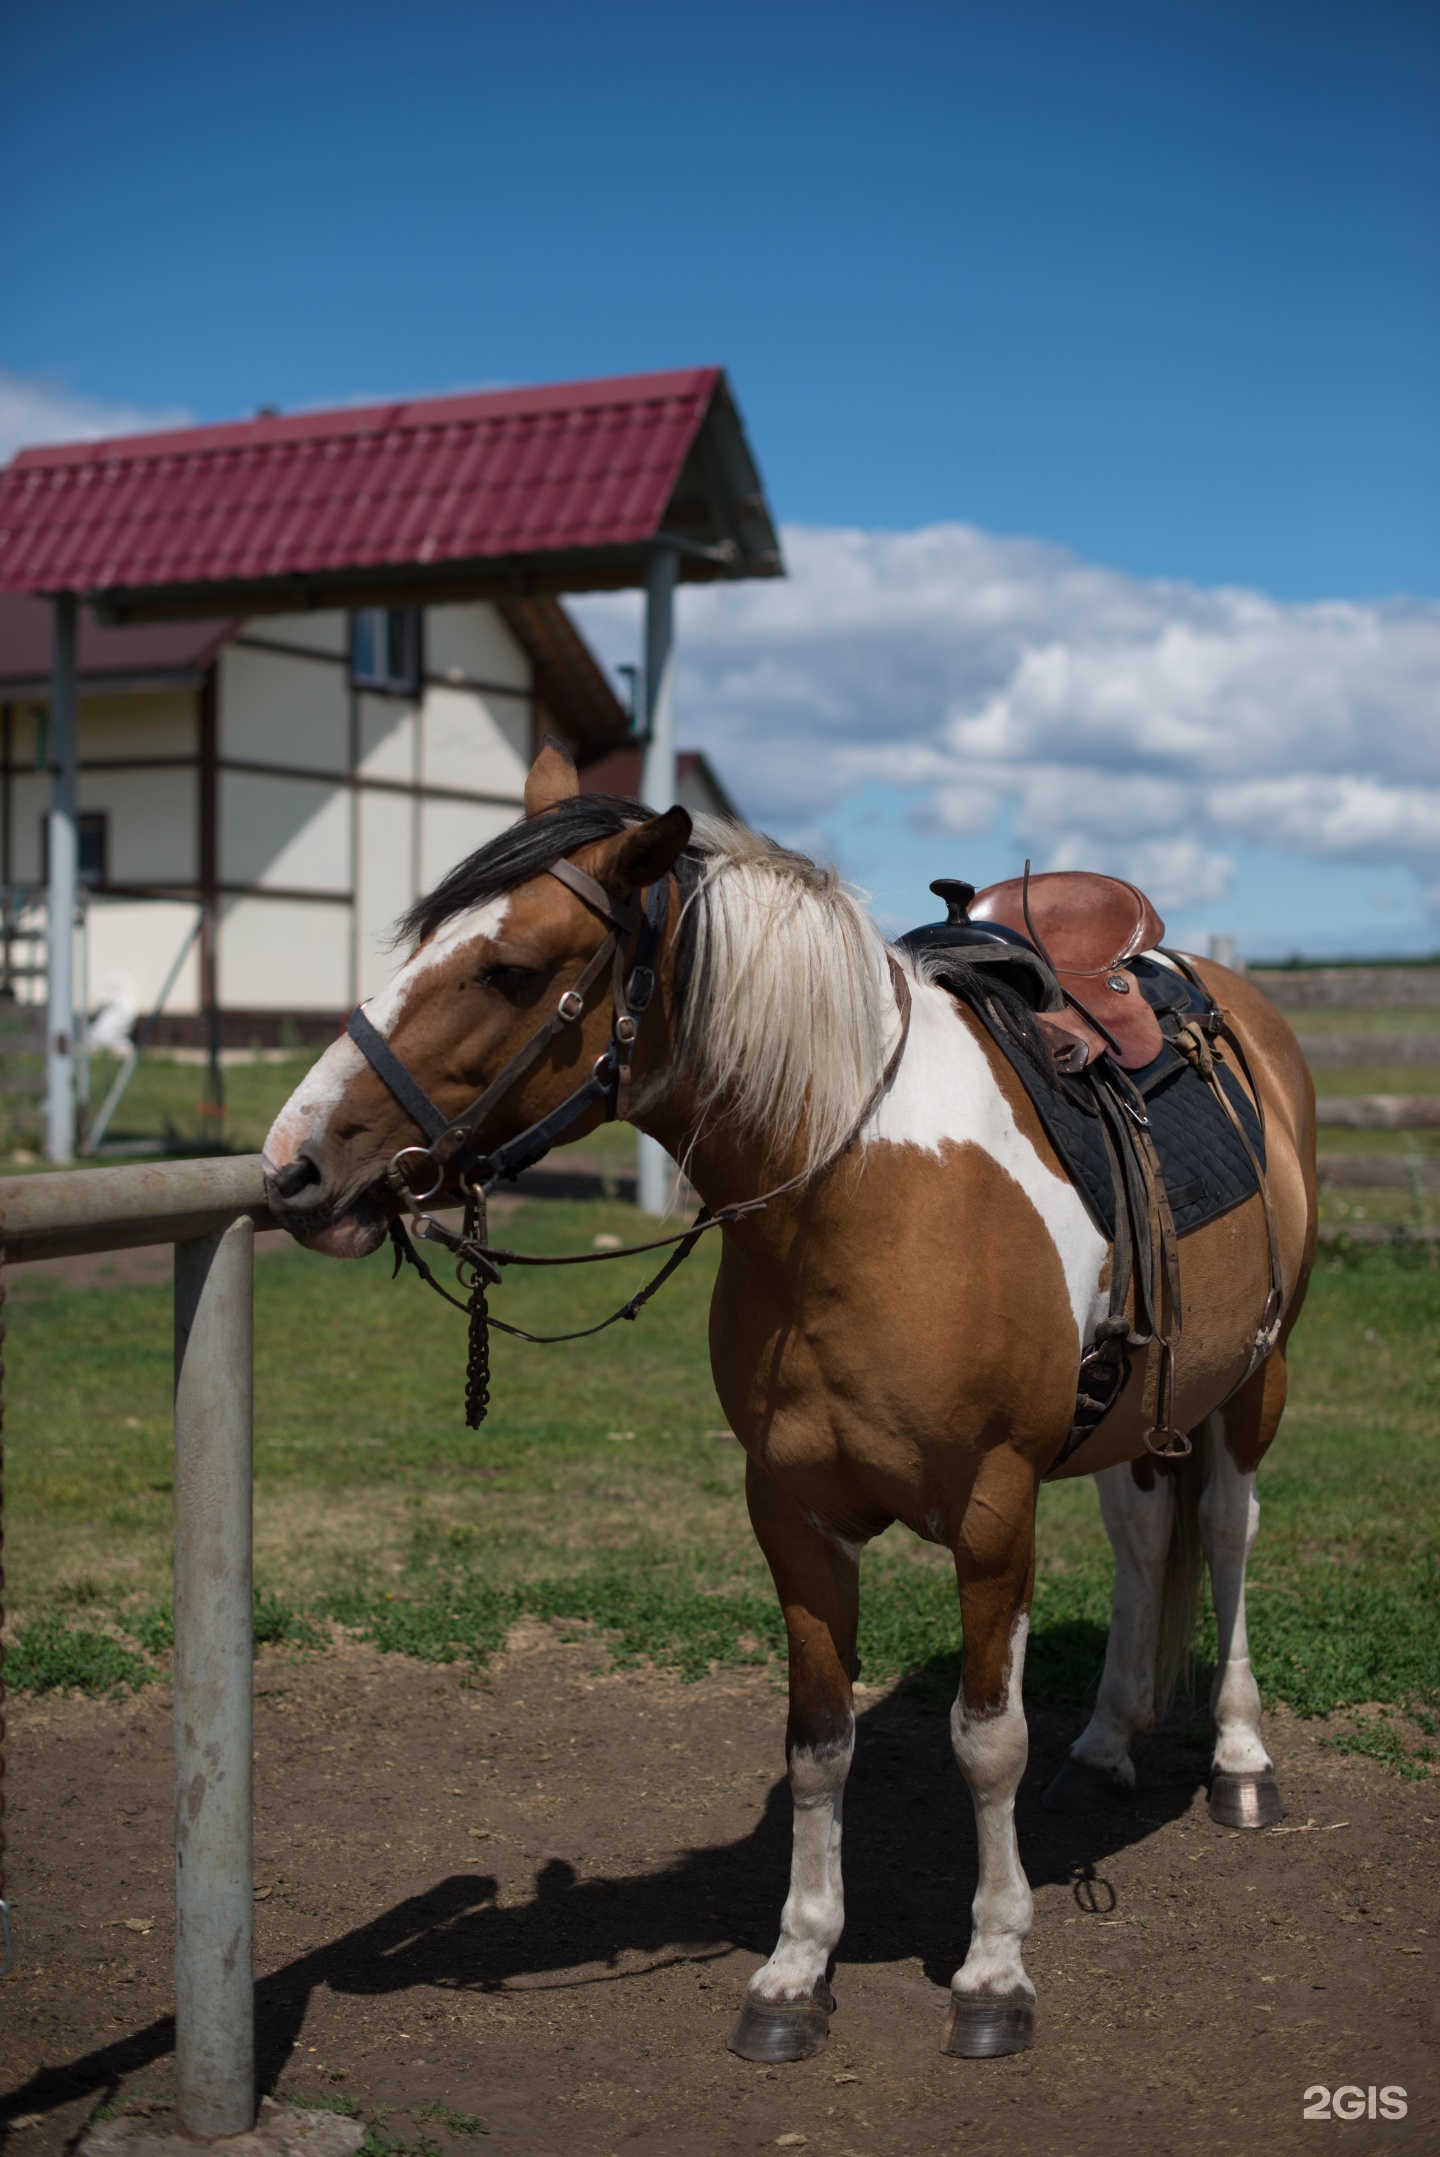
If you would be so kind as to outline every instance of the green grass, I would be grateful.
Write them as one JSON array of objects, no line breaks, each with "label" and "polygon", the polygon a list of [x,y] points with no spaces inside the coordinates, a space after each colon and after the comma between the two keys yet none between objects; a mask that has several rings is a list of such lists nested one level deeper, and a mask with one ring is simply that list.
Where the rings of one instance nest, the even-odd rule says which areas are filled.
[{"label": "green grass", "polygon": [[173,2106],[176,2100],[173,2093],[134,2091],[121,2098],[101,2103],[90,2113],[88,2124],[102,2123],[118,2118],[131,2111],[143,2108],[147,2110]]},{"label": "green grass", "polygon": [[[150,1143],[182,1152],[259,1152],[274,1117],[323,1050],[311,1048],[267,1055],[264,1061],[228,1063],[223,1072],[224,1112],[217,1118],[205,1104],[206,1071],[202,1065],[156,1051],[143,1053],[106,1135],[105,1144]],[[631,1126],[618,1124],[599,1128],[566,1156],[565,1165],[597,1172],[634,1173],[636,1134]],[[0,1155],[16,1146],[33,1155],[40,1127],[33,1105],[21,1097],[0,1095]],[[119,1066],[118,1058],[96,1055],[91,1066],[91,1113],[97,1115]],[[34,1058],[36,1099],[43,1090],[43,1071]],[[0,1058],[6,1055],[2,1018],[0,1014]],[[28,1167],[44,1167],[38,1159],[20,1163]]]},{"label": "green grass", "polygon": [[[540,1350],[493,1336],[493,1414],[478,1434],[462,1426],[463,1321],[409,1278],[392,1284],[384,1257],[346,1268],[292,1250],[256,1265],[257,1634],[303,1654],[336,1622],[383,1647],[479,1668],[522,1616],[603,1635],[620,1663],[650,1659],[692,1677],[715,1665],[774,1664],[783,1649],[778,1610],[743,1510],[743,1455],[725,1431],[705,1360],[705,1314],[717,1253],[703,1247],[638,1322],[573,1347]],[[1292,1407],[1262,1476],[1263,1529],[1251,1572],[1252,1646],[1264,1693],[1311,1714],[1367,1702],[1421,1712],[1440,1702],[1440,1511],[1432,1453],[1440,1385],[1440,1279],[1423,1252],[1384,1249],[1322,1259],[1293,1351]],[[16,1631],[8,1677],[16,1687],[106,1690],[153,1673],[168,1648],[170,1312],[164,1287],[71,1292],[21,1282],[8,1310],[8,1560]],[[1108,1611],[1110,1565],[1092,1485],[1083,1480],[1045,1490],[1027,1695],[1079,1704],[1094,1696]],[[861,1652],[867,1681],[914,1673],[937,1689],[953,1685],[958,1634],[953,1574],[946,1556],[893,1528],[866,1557]],[[641,1260],[514,1279],[496,1295],[498,1312],[542,1331],[585,1323],[614,1307],[644,1276]],[[621,1205],[528,1204],[501,1223],[503,1239],[533,1250],[583,1249],[599,1232],[633,1236],[638,1217]]]},{"label": "green grass", "polygon": [[[208,1145],[236,1152],[258,1151],[275,1115],[322,1050],[297,1049],[280,1060],[229,1065],[223,1070],[224,1113],[218,1120],[205,1107],[206,1072],[201,1064],[177,1061],[158,1053],[143,1053],[107,1134],[109,1140],[162,1139],[178,1146]],[[118,1064],[116,1059],[98,1056],[92,1060],[91,1099],[96,1112],[104,1100]]]},{"label": "green grass", "polygon": [[451,2133],[457,2135],[488,2134],[489,2130],[485,2123],[479,2116],[462,2113],[446,2107],[438,2100],[430,2100],[412,2115],[419,2122],[424,2123],[432,2121],[443,2126]]}]

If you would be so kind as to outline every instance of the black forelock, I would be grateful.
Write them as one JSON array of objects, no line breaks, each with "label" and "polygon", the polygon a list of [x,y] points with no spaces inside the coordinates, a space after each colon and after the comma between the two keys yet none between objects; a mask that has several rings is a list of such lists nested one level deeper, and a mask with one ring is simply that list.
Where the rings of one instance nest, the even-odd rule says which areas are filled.
[{"label": "black forelock", "polygon": [[[543,873],[551,864],[593,843],[618,836],[622,831],[646,822],[656,813],[633,799],[600,793],[574,795],[534,818],[522,818],[448,872],[438,885],[413,905],[396,925],[395,942],[421,943],[457,913],[482,905]],[[700,858],[691,847],[674,868],[687,896],[700,875]]]}]

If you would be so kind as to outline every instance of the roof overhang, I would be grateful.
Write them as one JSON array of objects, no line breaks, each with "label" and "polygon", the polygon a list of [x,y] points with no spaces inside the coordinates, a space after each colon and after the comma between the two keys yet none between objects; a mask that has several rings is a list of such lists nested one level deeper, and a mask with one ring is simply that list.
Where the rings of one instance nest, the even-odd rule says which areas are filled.
[{"label": "roof overhang", "polygon": [[410,606],[565,595],[643,587],[657,544],[676,543],[682,581],[715,581],[721,578],[783,575],[783,564],[764,568],[746,566],[719,548],[702,553],[662,529],[652,541],[633,546],[493,557],[483,556],[442,564],[391,565],[376,571],[349,570],[291,577],[108,588],[85,593],[101,621],[117,626],[161,621],[383,606]]},{"label": "roof overhang", "polygon": [[250,422],[24,452],[0,475],[0,591],[79,592],[106,622],[122,624],[350,607],[525,598],[643,586],[657,548],[673,547],[682,582],[782,576],[785,565],[759,473],[723,369],[710,368]]}]

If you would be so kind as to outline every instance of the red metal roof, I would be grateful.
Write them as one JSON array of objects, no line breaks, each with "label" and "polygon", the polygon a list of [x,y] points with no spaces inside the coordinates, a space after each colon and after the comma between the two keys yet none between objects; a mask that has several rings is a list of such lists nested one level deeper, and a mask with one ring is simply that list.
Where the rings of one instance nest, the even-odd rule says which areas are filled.
[{"label": "red metal roof", "polygon": [[[498,564],[539,563],[572,588],[638,581],[646,550],[674,510],[691,525],[683,575],[780,573],[773,528],[723,372],[715,367],[284,417],[23,451],[0,476],[0,589],[40,593],[74,589],[131,616],[225,600],[225,609],[319,604],[381,596],[456,597],[479,591]],[[720,431],[703,473],[687,469],[687,460],[706,423]]]},{"label": "red metal roof", "polygon": [[[146,677],[197,676],[209,665],[239,625],[232,621],[198,620],[150,624],[137,628],[115,628],[99,623],[88,606],[80,609],[78,628],[78,670],[83,681],[100,677],[118,684]],[[16,593],[0,593],[0,685],[8,691],[26,687],[48,696],[53,656],[52,609],[44,599]]]}]

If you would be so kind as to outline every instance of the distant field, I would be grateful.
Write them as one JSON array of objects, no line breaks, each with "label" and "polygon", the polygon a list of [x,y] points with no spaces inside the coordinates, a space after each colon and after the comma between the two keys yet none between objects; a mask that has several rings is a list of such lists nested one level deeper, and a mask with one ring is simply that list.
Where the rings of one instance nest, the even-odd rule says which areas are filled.
[{"label": "distant field", "polygon": [[[410,1281],[391,1285],[384,1258],[343,1268],[294,1250],[263,1258],[257,1269],[257,1563],[262,1631],[301,1642],[337,1621],[375,1641],[439,1659],[483,1660],[522,1613],[603,1628],[620,1658],[646,1656],[693,1674],[714,1663],[773,1660],[780,1642],[778,1614],[743,1511],[741,1451],[723,1430],[703,1345],[714,1250],[698,1254],[638,1323],[572,1349],[536,1350],[495,1338],[495,1412],[479,1435],[462,1428],[463,1321]],[[1265,1519],[1252,1577],[1256,1660],[1266,1691],[1306,1711],[1377,1702],[1419,1713],[1404,1729],[1412,1752],[1440,1698],[1440,1609],[1435,1560],[1440,1513],[1432,1450],[1440,1380],[1440,1275],[1387,1250],[1323,1262],[1296,1346],[1293,1406],[1263,1481]],[[11,1684],[142,1682],[165,1648],[170,1491],[168,1290],[150,1286],[78,1293],[26,1281],[16,1268],[7,1348],[8,1566],[14,1624]],[[1044,1493],[1034,1641],[1027,1683],[1032,1698],[1081,1701],[1091,1696],[1102,1650],[1111,1570],[1091,1484]],[[867,1556],[863,1653],[868,1678],[918,1671],[953,1685],[958,1626],[949,1560],[895,1529]],[[631,1263],[595,1275],[539,1277],[503,1291],[503,1310],[545,1330],[585,1322],[616,1303],[641,1275]],[[584,1248],[597,1233],[633,1234],[638,1217],[622,1206],[528,1203],[507,1222],[507,1239],[534,1249]]]},{"label": "distant field", "polygon": [[[229,1064],[223,1072],[224,1113],[218,1120],[206,1112],[203,1098],[206,1073],[201,1065],[156,1054],[143,1055],[107,1134],[107,1144],[116,1148],[148,1143],[177,1151],[258,1152],[276,1114],[322,1051],[302,1050],[270,1060]],[[634,1160],[635,1133],[628,1125],[603,1128],[584,1142],[585,1155],[627,1166]],[[116,1058],[96,1056],[92,1062],[91,1100],[97,1113],[119,1065]]]}]

